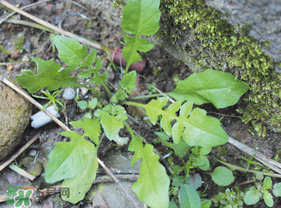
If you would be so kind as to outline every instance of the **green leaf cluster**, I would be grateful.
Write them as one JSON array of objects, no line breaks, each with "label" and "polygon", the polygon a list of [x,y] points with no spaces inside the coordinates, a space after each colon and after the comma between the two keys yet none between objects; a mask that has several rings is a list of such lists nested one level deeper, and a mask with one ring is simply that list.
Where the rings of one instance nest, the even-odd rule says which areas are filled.
[{"label": "green leaf cluster", "polygon": [[[125,74],[126,74],[131,64],[143,60],[138,52],[147,52],[153,48],[154,44],[150,42],[145,39],[138,37],[141,36],[151,36],[159,30],[159,22],[161,14],[160,9],[159,11],[160,0],[138,0],[136,1],[132,0],[128,0],[123,10],[123,19],[121,25],[124,32],[124,40],[125,47],[123,48],[122,52],[127,63]],[[131,36],[125,34],[126,33],[130,34],[134,36]]]},{"label": "green leaf cluster", "polygon": [[272,188],[272,181],[270,177],[265,177],[264,182],[263,180],[263,185],[259,184],[260,183],[256,184],[256,187],[252,186],[249,189],[245,194],[244,199],[245,204],[249,205],[253,205],[257,203],[260,199],[262,197],[265,203],[268,207],[273,207],[274,203],[272,194],[267,190],[273,189],[272,190],[273,194],[277,197],[281,196],[281,183],[276,183]]}]

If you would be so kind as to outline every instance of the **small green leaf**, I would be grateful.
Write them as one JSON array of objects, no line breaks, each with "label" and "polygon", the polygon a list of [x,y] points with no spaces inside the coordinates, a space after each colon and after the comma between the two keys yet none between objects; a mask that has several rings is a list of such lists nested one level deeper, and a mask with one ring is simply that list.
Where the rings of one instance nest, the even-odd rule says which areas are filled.
[{"label": "small green leaf", "polygon": [[87,108],[88,106],[87,102],[83,100],[84,101],[79,101],[77,104],[79,108],[83,110]]},{"label": "small green leaf", "polygon": [[172,185],[175,186],[179,186],[177,187],[181,186],[181,185],[183,182],[185,178],[186,177],[182,176],[176,175],[173,179]]},{"label": "small green leaf", "polygon": [[91,156],[85,169],[81,171],[74,177],[70,179],[65,179],[61,185],[61,188],[68,188],[69,190],[69,197],[65,195],[62,195],[62,199],[70,202],[73,204],[75,204],[80,201],[84,199],[85,195],[89,190],[92,186],[92,184],[96,177],[96,173],[98,168],[97,156],[96,153]]},{"label": "small green leaf", "polygon": [[102,110],[98,110],[95,112],[95,116],[101,116],[101,118],[100,122],[103,128],[108,139],[111,141],[115,139],[120,129],[124,127],[123,120],[124,122],[127,118],[126,112],[124,108],[122,106],[118,105],[106,105]]},{"label": "small green leaf", "polygon": [[173,144],[174,151],[176,155],[177,155],[181,158],[185,157],[188,153],[189,152],[191,147],[185,142],[184,143],[183,139],[180,139],[179,143],[178,144],[174,143]]},{"label": "small green leaf", "polygon": [[72,178],[78,174],[78,173],[86,168],[88,163],[92,156],[95,152],[95,146],[91,143],[85,140],[84,137],[73,131],[63,131],[61,135],[70,137],[70,142],[60,142],[56,143],[56,147],[53,150],[49,155],[49,161],[45,171],[45,181],[48,183],[54,183],[67,178]]},{"label": "small green leaf", "polygon": [[228,73],[224,73],[222,72],[209,69],[197,74],[193,74],[183,81],[179,82],[174,91],[166,94],[171,96],[177,100],[182,100],[191,101],[196,104],[199,105],[206,103],[212,103],[217,108],[224,108],[236,104],[240,98],[249,88],[248,84],[239,80],[235,80],[234,76]]},{"label": "small green leaf", "polygon": [[80,67],[81,68],[85,68],[83,67],[89,66],[94,63],[96,59],[97,52],[94,48],[88,55],[85,61],[85,62],[82,63]]},{"label": "small green leaf", "polygon": [[247,191],[244,197],[244,200],[245,204],[249,205],[253,205],[257,203],[258,202],[260,197],[259,196],[259,191],[254,188],[255,187],[250,187],[249,191]]},{"label": "small green leaf", "polygon": [[180,189],[180,204],[181,208],[201,208],[201,203],[200,198],[198,194],[194,188],[190,185],[188,184],[183,184]]},{"label": "small green leaf", "polygon": [[90,109],[94,109],[97,105],[98,101],[97,98],[93,98],[93,99],[89,101],[88,106]]},{"label": "small green leaf", "polygon": [[132,185],[132,189],[137,195],[140,200],[149,206],[153,208],[168,208],[169,204],[169,188],[170,180],[167,174],[165,169],[159,162],[159,156],[153,152],[153,145],[147,144],[143,148],[142,138],[134,136],[133,137],[129,146],[129,151],[135,151],[134,155],[131,161],[131,167],[137,160],[142,159],[140,170],[140,175],[138,181]]},{"label": "small green leaf", "polygon": [[88,55],[88,50],[87,46],[84,46],[84,47],[79,43],[77,39],[73,38],[69,38],[64,36],[55,36],[54,41],[54,43],[59,52],[58,56],[63,62],[68,64],[68,69],[71,70],[76,69],[79,67],[80,63],[84,62],[85,57]]},{"label": "small green leaf", "polygon": [[206,148],[195,146],[197,147],[194,147],[191,149],[194,154],[197,155],[206,155],[210,153],[211,152],[211,148],[209,147],[210,148]]},{"label": "small green leaf", "polygon": [[210,208],[212,203],[211,204],[211,200],[202,200],[201,203],[201,208]]},{"label": "small green leaf", "polygon": [[202,183],[202,179],[200,175],[201,174],[195,173],[197,174],[190,174],[188,180],[185,182],[190,185],[196,190],[200,187],[201,187]]},{"label": "small green leaf", "polygon": [[135,70],[133,71],[132,71],[123,77],[121,81],[120,80],[120,85],[128,94],[132,93],[133,90],[136,86],[136,82],[137,74]]},{"label": "small green leaf", "polygon": [[272,181],[270,177],[265,177],[265,179],[264,179],[262,188],[265,189],[271,189],[272,185]]},{"label": "small green leaf", "polygon": [[264,177],[264,176],[262,172],[258,172],[256,173],[256,177],[258,180],[262,180]]},{"label": "small green leaf", "polygon": [[69,77],[70,73],[68,69],[61,69],[61,65],[60,64],[56,64],[53,60],[46,61],[40,58],[37,57],[32,59],[33,61],[37,63],[38,69],[38,74],[36,75],[31,71],[29,70],[23,71],[22,75],[16,76],[17,82],[21,85],[25,87],[30,93],[35,93],[41,89],[46,88],[50,91],[54,91],[61,87],[67,86],[72,87],[84,87],[88,89],[90,88],[88,87],[78,83],[76,83],[77,78],[75,77]]},{"label": "small green leaf", "polygon": [[281,181],[280,183],[274,184],[273,189],[273,193],[276,197],[280,197],[281,195]]},{"label": "small green leaf", "polygon": [[274,204],[273,197],[269,192],[265,192],[263,195],[263,198],[265,203],[268,207],[272,207]]},{"label": "small green leaf", "polygon": [[217,185],[222,186],[227,186],[231,184],[234,180],[234,175],[233,177],[232,171],[231,171],[225,167],[221,166],[215,168],[214,172],[213,172],[210,174],[212,178],[212,179]]},{"label": "small green leaf", "polygon": [[90,119],[90,118],[85,117],[83,118],[84,122],[81,120],[71,122],[69,123],[77,128],[81,128],[85,131],[84,132],[83,136],[88,136],[97,146],[99,143],[99,136],[101,132],[101,130],[99,122],[99,118]]},{"label": "small green leaf", "polygon": [[196,160],[192,163],[193,165],[198,167],[202,170],[206,171],[209,170],[210,167],[208,158],[205,156],[200,155],[198,156],[197,156]]}]

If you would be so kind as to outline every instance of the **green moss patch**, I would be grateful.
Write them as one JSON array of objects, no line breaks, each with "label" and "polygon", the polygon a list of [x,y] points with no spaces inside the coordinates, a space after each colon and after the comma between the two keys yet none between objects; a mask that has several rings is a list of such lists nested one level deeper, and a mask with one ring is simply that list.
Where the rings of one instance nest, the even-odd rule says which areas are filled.
[{"label": "green moss patch", "polygon": [[271,130],[280,131],[281,118],[280,105],[281,92],[280,89],[280,77],[273,70],[274,62],[271,57],[266,55],[260,47],[262,43],[260,43],[255,39],[248,35],[249,29],[249,25],[239,26],[241,33],[236,32],[234,27],[224,19],[225,15],[211,7],[205,5],[203,0],[162,0],[160,8],[162,13],[161,26],[157,36],[166,45],[177,50],[181,50],[181,54],[184,54],[183,60],[187,62],[191,66],[193,71],[198,72],[210,68],[216,70],[229,72],[236,76],[236,78],[246,81],[250,86],[249,92],[240,103],[238,111],[241,113],[244,122],[252,122],[259,134],[265,135],[265,125],[271,126]]}]

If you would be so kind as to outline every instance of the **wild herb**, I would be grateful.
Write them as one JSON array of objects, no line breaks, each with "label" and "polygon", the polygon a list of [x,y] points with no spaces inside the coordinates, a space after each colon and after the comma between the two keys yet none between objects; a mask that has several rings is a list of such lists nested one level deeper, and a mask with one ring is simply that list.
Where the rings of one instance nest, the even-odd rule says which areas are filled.
[{"label": "wild herb", "polygon": [[[169,207],[170,203],[175,205],[175,201],[169,199],[169,190],[173,191],[174,195],[179,192],[179,204],[183,207],[211,207],[211,201],[203,198],[204,194],[198,194],[196,190],[202,185],[202,180],[199,174],[195,176],[195,170],[199,168],[204,171],[209,171],[210,165],[208,157],[212,147],[225,144],[228,140],[228,136],[222,128],[218,119],[206,115],[206,111],[197,107],[193,109],[193,104],[200,105],[204,103],[211,103],[218,108],[223,108],[235,104],[239,99],[249,88],[247,84],[238,80],[233,76],[229,74],[212,70],[207,70],[201,73],[192,75],[183,81],[180,81],[174,91],[167,93],[177,101],[171,104],[168,97],[160,97],[145,104],[130,101],[129,95],[136,86],[137,75],[135,70],[127,74],[130,64],[139,61],[141,57],[138,52],[146,52],[153,48],[153,44],[138,36],[142,35],[149,36],[155,33],[159,28],[160,13],[159,8],[160,0],[128,0],[123,15],[122,27],[125,32],[134,36],[124,35],[125,46],[123,50],[124,57],[128,64],[124,75],[118,86],[117,91],[112,93],[107,86],[107,70],[102,75],[99,71],[102,66],[101,58],[97,54],[96,50],[88,51],[87,47],[82,45],[75,39],[59,36],[54,37],[54,44],[58,51],[58,57],[67,64],[67,68],[63,68],[52,60],[46,61],[39,58],[32,59],[38,64],[38,74],[36,75],[31,71],[24,71],[16,80],[27,89],[30,93],[34,93],[43,88],[53,91],[65,86],[91,88],[78,83],[76,77],[69,77],[71,70],[88,67],[88,69],[77,75],[82,78],[89,78],[90,83],[102,84],[110,98],[109,104],[100,109],[95,110],[94,114],[83,118],[83,121],[74,121],[69,123],[75,127],[84,129],[84,133],[81,135],[73,131],[62,132],[61,135],[71,138],[69,142],[58,142],[55,148],[49,155],[49,160],[45,173],[46,182],[53,183],[63,180],[61,187],[69,188],[70,197],[61,196],[64,200],[75,203],[83,199],[95,179],[98,167],[97,158],[97,152],[104,134],[111,141],[118,141],[120,129],[126,127],[131,135],[131,140],[128,150],[135,153],[130,164],[133,165],[137,160],[142,159],[139,178],[132,188],[139,198],[150,207],[161,208]],[[164,132],[158,133],[162,138],[163,144],[170,148],[173,154],[169,159],[171,166],[172,176],[168,177],[165,167],[159,162],[159,156],[153,152],[153,145],[149,144],[143,145],[142,138],[135,135],[126,121],[129,117],[123,105],[138,106],[144,108],[152,124],[156,125],[160,119],[160,126]],[[225,167],[220,166],[215,168],[212,172],[207,172],[216,184],[226,186],[232,183],[234,179],[232,172]],[[97,103],[93,100],[88,103],[80,102],[79,107],[94,109]],[[183,166],[173,165],[173,155],[179,156],[183,162]],[[84,138],[89,136],[90,142]],[[170,177],[174,180],[170,185]]]}]

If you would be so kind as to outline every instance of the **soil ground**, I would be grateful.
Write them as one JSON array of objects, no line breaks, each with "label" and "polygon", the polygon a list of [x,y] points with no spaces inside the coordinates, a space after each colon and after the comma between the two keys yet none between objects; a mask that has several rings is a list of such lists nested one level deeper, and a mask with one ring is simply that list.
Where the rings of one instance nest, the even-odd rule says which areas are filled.
[{"label": "soil ground", "polygon": [[[58,63],[57,52],[52,51],[51,33],[43,30],[18,24],[3,22],[0,26],[0,39],[1,43],[0,60],[1,64],[0,69],[1,76],[14,79],[15,75],[20,75],[22,70],[35,69],[35,65],[30,59],[34,57],[40,57],[46,60],[53,59]],[[64,1],[59,2],[55,1],[40,4],[30,8],[26,11],[36,16],[55,25],[60,25],[63,29],[96,41],[108,46],[113,49],[115,47],[121,47],[122,37],[115,36],[114,29],[107,27],[106,22],[99,18],[99,13],[94,11],[90,12],[70,2]],[[251,125],[243,123],[240,119],[235,106],[220,110],[216,110],[212,105],[203,105],[202,108],[206,109],[209,115],[220,119],[223,127],[228,135],[250,147],[255,148],[269,158],[273,158],[280,153],[281,143],[279,142],[280,134],[268,132],[265,137],[258,136]],[[142,55],[147,60],[147,64],[141,75],[140,82],[141,94],[145,94],[149,92],[145,84],[150,84],[155,83],[157,88],[164,92],[172,91],[175,88],[177,80],[183,80],[192,73],[184,64],[167,54],[166,51],[156,45],[152,51]],[[59,134],[62,130],[54,122],[40,128],[41,136],[37,143],[26,151],[26,153],[17,160],[19,161],[27,156],[29,152],[33,149],[40,153],[38,159],[45,167],[46,163],[47,155],[55,145],[53,144],[60,140]],[[227,144],[222,147],[213,149],[212,154],[216,157],[229,163],[246,168],[248,164],[239,156],[250,157],[234,147],[230,144]],[[117,155],[116,157],[124,158],[128,161],[132,154],[127,152],[127,147],[122,147],[104,142],[99,153],[99,157],[107,162],[109,167],[118,168],[109,163],[113,158],[105,159],[106,156]],[[153,127],[139,118],[139,124],[134,123],[133,129],[149,142],[152,143],[156,137],[154,133],[158,127]],[[90,207],[86,199],[82,202],[74,206],[68,203],[60,203],[60,199],[54,202],[58,198],[58,194],[53,197],[42,198],[42,201],[38,203],[37,207]],[[209,185],[206,193],[209,199],[220,191],[213,183],[208,175],[201,174],[205,183]],[[253,174],[234,171],[236,179],[230,188],[246,181],[252,180]],[[28,182],[24,179],[20,179],[20,176],[14,175],[13,178],[19,178],[18,183],[25,183],[35,186],[45,187],[42,175],[33,182]],[[38,130],[29,127],[26,131],[22,144],[23,146]],[[77,108],[71,120],[77,120],[82,118],[85,113]],[[97,51],[103,60],[103,68],[105,69],[110,61],[106,60],[104,51]],[[22,6],[33,3],[33,0],[14,0],[14,3],[18,3]],[[3,18],[12,11],[2,6],[0,8],[0,14]],[[164,155],[168,153],[166,148],[157,145],[158,150]],[[275,207],[281,207],[281,199],[274,197]],[[243,206],[246,207],[268,207],[261,201],[253,206]],[[24,17],[16,13],[13,18],[22,20],[31,21]],[[76,104],[72,102],[67,102],[67,112]],[[113,196],[117,189],[109,188],[112,192],[106,191]],[[118,78],[118,72],[112,71],[113,75]],[[280,182],[280,179],[273,179],[273,183]],[[13,174],[5,168],[5,174]],[[250,185],[246,185],[239,187],[242,189],[246,188]],[[108,207],[115,207],[107,201]],[[8,207],[3,202],[0,207]],[[39,110],[34,107],[34,114]],[[127,208],[132,206],[126,203]],[[48,203],[53,204],[53,206],[48,206]],[[60,118],[64,121],[64,115]],[[116,183],[112,187],[117,187]],[[211,164],[214,166],[219,164]],[[120,162],[119,165],[125,162]]]}]

